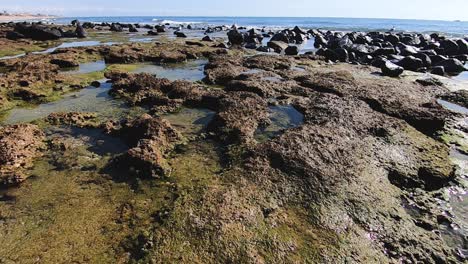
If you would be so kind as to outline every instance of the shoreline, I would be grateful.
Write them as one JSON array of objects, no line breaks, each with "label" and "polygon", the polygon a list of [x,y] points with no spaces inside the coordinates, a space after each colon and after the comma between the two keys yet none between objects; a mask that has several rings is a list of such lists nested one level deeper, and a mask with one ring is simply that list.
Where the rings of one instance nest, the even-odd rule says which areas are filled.
[{"label": "shoreline", "polygon": [[58,18],[57,16],[43,15],[31,15],[27,14],[29,15],[10,15],[0,16],[0,22],[14,22],[23,21],[38,20],[49,19]]}]

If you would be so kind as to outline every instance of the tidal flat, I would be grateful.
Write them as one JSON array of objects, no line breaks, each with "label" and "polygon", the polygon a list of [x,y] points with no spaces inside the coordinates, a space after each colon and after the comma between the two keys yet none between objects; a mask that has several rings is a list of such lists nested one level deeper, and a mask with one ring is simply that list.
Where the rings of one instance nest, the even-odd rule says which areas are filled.
[{"label": "tidal flat", "polygon": [[[468,253],[467,191],[468,161],[468,84],[463,72],[455,78],[449,71],[460,66],[465,41],[421,34],[306,31],[299,28],[277,31],[229,27],[207,28],[76,22],[71,25],[58,25],[18,23],[0,23],[0,242],[0,263],[463,263]],[[448,40],[458,44],[457,53],[446,48],[445,55],[435,55],[424,47]],[[426,56],[446,56],[444,65],[414,69]]]}]

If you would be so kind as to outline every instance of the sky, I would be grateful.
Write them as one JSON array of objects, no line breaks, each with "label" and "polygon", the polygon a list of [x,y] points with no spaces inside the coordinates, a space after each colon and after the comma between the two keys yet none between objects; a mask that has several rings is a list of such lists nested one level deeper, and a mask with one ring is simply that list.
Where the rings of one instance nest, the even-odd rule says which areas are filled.
[{"label": "sky", "polygon": [[296,17],[346,17],[369,18],[394,18],[440,20],[461,20],[468,21],[468,0],[236,0],[232,1],[214,0],[183,1],[179,0],[127,0],[0,0],[0,8],[12,12],[28,12],[52,14],[62,16],[245,16]]}]

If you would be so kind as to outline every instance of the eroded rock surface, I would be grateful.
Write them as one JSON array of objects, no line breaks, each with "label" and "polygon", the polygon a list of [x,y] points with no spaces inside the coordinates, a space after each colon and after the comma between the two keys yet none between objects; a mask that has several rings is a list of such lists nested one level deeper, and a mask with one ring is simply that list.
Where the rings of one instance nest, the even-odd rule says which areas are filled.
[{"label": "eroded rock surface", "polygon": [[26,179],[25,169],[30,168],[33,164],[34,159],[41,155],[41,152],[44,148],[45,135],[36,125],[25,124],[0,127],[0,185],[10,185],[20,183]]}]

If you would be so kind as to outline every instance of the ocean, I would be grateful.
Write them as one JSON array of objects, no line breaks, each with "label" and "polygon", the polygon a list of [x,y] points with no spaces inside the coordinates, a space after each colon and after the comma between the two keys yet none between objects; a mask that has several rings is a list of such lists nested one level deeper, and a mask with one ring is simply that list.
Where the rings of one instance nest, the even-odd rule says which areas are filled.
[{"label": "ocean", "polygon": [[468,21],[449,21],[427,20],[387,19],[353,18],[321,18],[317,17],[313,18],[297,17],[199,17],[165,16],[135,16],[133,17],[66,17],[53,19],[52,22],[59,24],[67,24],[76,18],[82,21],[97,22],[116,22],[127,23],[160,24],[170,23],[171,25],[190,24],[199,27],[226,25],[236,24],[240,26],[261,28],[264,27],[271,29],[279,29],[297,26],[306,29],[316,28],[318,29],[348,31],[387,31],[393,28],[397,31],[428,33],[439,32],[454,36],[464,36],[468,35]]}]

